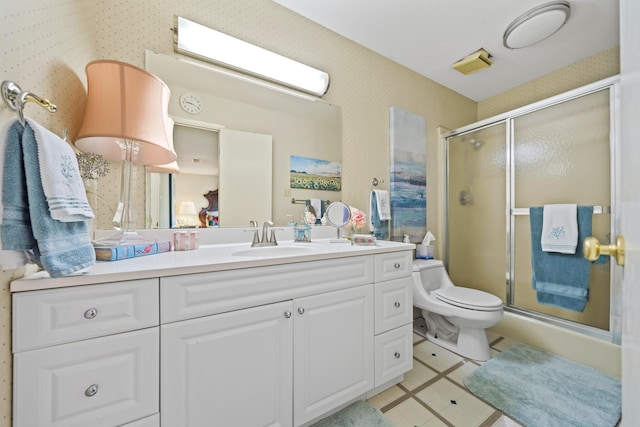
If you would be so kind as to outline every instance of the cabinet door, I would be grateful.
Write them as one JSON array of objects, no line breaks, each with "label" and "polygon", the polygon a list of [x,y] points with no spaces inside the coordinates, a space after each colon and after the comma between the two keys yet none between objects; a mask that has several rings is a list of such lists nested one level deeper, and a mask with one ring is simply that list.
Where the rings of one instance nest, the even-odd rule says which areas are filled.
[{"label": "cabinet door", "polygon": [[292,302],[288,301],[165,325],[161,326],[161,426],[166,427],[237,426],[292,426],[292,339],[293,329]]},{"label": "cabinet door", "polygon": [[14,356],[14,409],[13,422],[15,427],[46,427],[100,426],[107,427],[120,425],[158,412],[159,386],[158,327],[143,330],[87,340],[79,342],[19,353]]},{"label": "cabinet door", "polygon": [[294,300],[294,425],[301,425],[361,395],[373,387],[374,380],[373,361],[373,284],[360,287]]}]

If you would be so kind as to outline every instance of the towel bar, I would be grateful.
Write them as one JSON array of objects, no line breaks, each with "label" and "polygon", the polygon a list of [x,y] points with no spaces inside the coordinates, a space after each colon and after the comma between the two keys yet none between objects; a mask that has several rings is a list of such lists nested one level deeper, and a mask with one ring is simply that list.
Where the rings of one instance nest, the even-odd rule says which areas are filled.
[{"label": "towel bar", "polygon": [[[609,206],[595,206],[593,207],[594,209],[593,213],[594,215],[605,214],[610,214],[611,212],[611,207]],[[529,208],[515,208],[511,210],[511,215],[529,215]]]}]

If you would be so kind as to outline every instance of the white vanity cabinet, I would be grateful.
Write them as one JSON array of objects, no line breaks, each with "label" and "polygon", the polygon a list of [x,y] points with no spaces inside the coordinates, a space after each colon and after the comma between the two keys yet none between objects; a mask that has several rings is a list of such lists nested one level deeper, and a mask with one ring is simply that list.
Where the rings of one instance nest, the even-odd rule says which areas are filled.
[{"label": "white vanity cabinet", "polygon": [[411,369],[413,361],[413,340],[412,315],[413,311],[412,282],[412,257],[410,251],[375,255],[375,387],[380,387]]},{"label": "white vanity cabinet", "polygon": [[373,324],[373,256],[364,256],[166,278],[162,279],[162,369],[161,421],[163,427],[193,427],[211,424],[229,426],[299,426],[373,389]]},{"label": "white vanity cabinet", "polygon": [[135,281],[13,294],[14,385],[13,402],[13,425],[19,427],[44,426],[68,427],[77,426],[121,426],[158,413],[159,379],[159,337],[158,278]]},{"label": "white vanity cabinet", "polygon": [[161,418],[163,426],[284,426],[301,425],[364,393],[373,387],[373,293],[372,284],[354,288],[179,322],[162,326],[162,379]]},{"label": "white vanity cabinet", "polygon": [[[13,282],[13,427],[53,426],[70,427],[90,425],[107,427],[306,426],[376,389],[396,382],[412,367],[411,248],[388,243],[392,250],[338,247],[336,251],[348,254],[280,261],[240,262],[231,257],[232,266],[190,262],[188,253],[168,253],[118,263],[96,264],[93,277],[81,276],[57,279],[24,278]],[[193,254],[204,258],[207,251]]]}]

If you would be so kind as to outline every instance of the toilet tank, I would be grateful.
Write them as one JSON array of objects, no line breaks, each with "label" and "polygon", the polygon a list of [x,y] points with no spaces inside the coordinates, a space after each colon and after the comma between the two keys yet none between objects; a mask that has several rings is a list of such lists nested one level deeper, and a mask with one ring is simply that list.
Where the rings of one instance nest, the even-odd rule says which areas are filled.
[{"label": "toilet tank", "polygon": [[440,288],[443,286],[451,284],[443,264],[442,260],[428,260],[416,259],[413,263],[413,271],[414,279],[419,279],[421,282],[424,289],[428,291],[432,291]]}]

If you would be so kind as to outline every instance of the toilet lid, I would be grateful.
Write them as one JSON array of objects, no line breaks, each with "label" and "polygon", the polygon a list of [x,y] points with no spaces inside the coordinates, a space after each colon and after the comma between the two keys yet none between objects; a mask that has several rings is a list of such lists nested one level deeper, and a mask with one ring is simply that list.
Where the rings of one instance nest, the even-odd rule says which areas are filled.
[{"label": "toilet lid", "polygon": [[486,292],[473,289],[455,286],[451,286],[434,291],[435,296],[440,300],[449,304],[463,308],[484,311],[494,311],[502,308],[503,304],[502,300],[494,295]]}]

